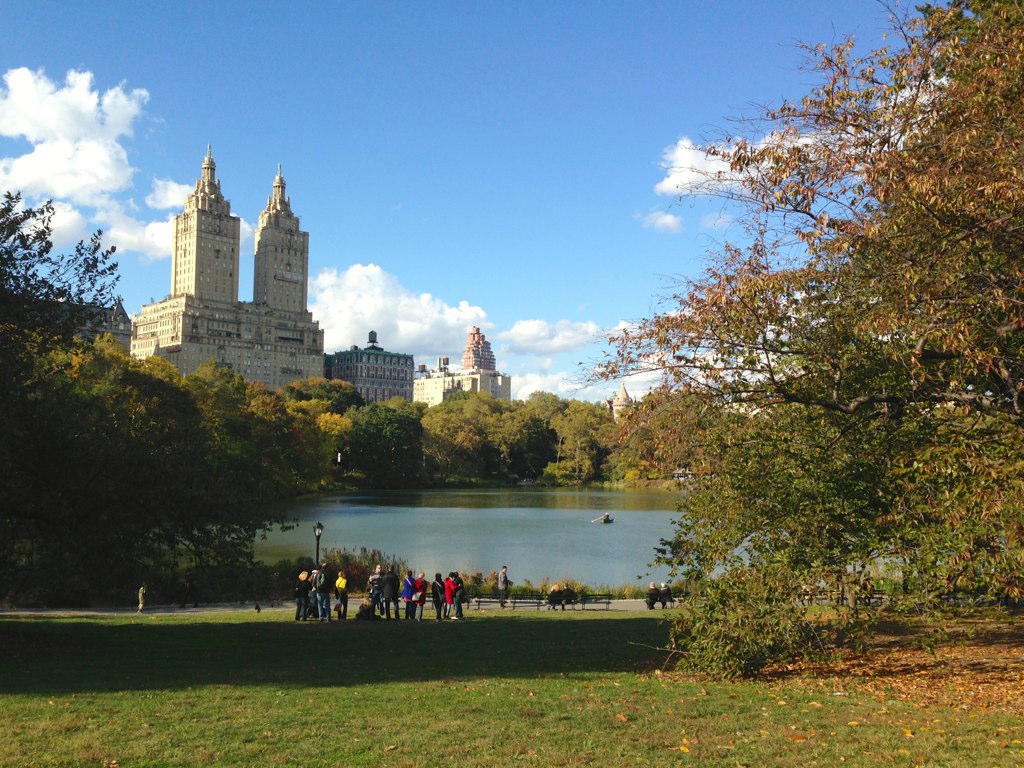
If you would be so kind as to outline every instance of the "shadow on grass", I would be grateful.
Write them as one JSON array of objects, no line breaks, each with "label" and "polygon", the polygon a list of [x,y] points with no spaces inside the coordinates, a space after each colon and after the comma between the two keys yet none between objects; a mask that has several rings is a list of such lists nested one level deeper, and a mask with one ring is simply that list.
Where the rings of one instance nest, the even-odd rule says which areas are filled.
[{"label": "shadow on grass", "polygon": [[647,617],[544,617],[526,619],[492,617],[453,622],[298,623],[285,619],[224,623],[209,620],[192,623],[113,620],[65,621],[35,617],[0,620],[0,693],[45,694],[142,690],[171,690],[213,685],[271,685],[285,687],[349,686],[421,680],[468,680],[484,677],[530,678],[557,675],[629,672],[661,665],[666,656],[656,648],[664,645],[668,634],[666,623]]}]

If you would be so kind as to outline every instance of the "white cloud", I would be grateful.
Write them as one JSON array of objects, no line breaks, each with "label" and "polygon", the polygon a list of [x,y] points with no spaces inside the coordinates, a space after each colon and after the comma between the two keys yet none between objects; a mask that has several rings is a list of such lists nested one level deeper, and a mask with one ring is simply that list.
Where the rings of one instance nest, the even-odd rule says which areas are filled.
[{"label": "white cloud", "polygon": [[240,222],[240,243],[244,244],[248,243],[252,245],[252,250],[249,254],[255,253],[255,240],[254,242],[255,227],[245,219],[243,217]]},{"label": "white cloud", "polygon": [[649,228],[661,232],[678,233],[682,232],[683,228],[681,217],[662,211],[656,211],[643,216],[637,215],[645,228]]},{"label": "white cloud", "polygon": [[55,198],[67,200],[76,204],[95,205],[104,201],[110,193],[120,191],[130,186],[133,169],[128,165],[126,152],[115,142],[59,139],[36,145],[30,153],[14,158],[0,158],[0,187],[19,191],[34,198]]},{"label": "white cloud", "polygon": [[[619,383],[611,382],[592,385],[582,383],[580,374],[561,371],[541,374],[531,373],[512,376],[512,397],[516,400],[525,400],[535,392],[546,392],[555,394],[562,398],[596,402],[602,402],[614,397],[619,387]],[[635,394],[630,388],[630,395]]]},{"label": "white cloud", "polygon": [[730,171],[728,163],[718,158],[710,157],[699,147],[686,137],[681,137],[675,144],[664,151],[662,166],[668,174],[655,186],[656,193],[666,195],[680,195],[693,191],[710,179],[728,180]]},{"label": "white cloud", "polygon": [[15,137],[22,136],[35,145],[72,136],[97,140],[114,140],[123,135],[131,135],[132,124],[149,98],[148,92],[137,88],[129,93],[120,85],[100,95],[93,87],[93,76],[91,72],[68,71],[63,86],[59,88],[41,70],[33,72],[24,67],[10,70],[3,76],[5,88],[0,94],[0,135]]},{"label": "white cloud", "polygon": [[152,209],[159,210],[171,209],[178,210],[183,209],[186,197],[194,191],[194,185],[181,184],[168,179],[153,179],[153,191],[145,199],[146,205]]},{"label": "white cloud", "polygon": [[126,91],[122,84],[101,94],[95,89],[91,72],[69,71],[62,86],[50,80],[43,72],[20,68],[7,71],[3,78],[4,86],[0,91],[0,137],[28,140],[33,150],[20,156],[0,158],[0,188],[19,190],[34,198],[52,197],[84,205],[102,204],[110,194],[129,188],[134,171],[118,139],[132,134],[132,126],[148,99],[148,93],[142,89]]},{"label": "white cloud", "polygon": [[573,382],[570,374],[563,372],[544,374],[525,374],[513,377],[512,381],[513,387],[512,399],[521,400],[527,399],[535,392],[549,392],[567,398],[573,398],[579,386]]},{"label": "white cloud", "polygon": [[534,355],[539,356],[564,353],[579,350],[597,341],[602,335],[600,327],[592,321],[578,322],[563,320],[552,323],[542,320],[532,319],[517,321],[509,330],[499,333],[496,338],[506,342],[508,351],[516,355]]},{"label": "white cloud", "polygon": [[74,245],[83,240],[87,239],[92,234],[89,230],[86,217],[79,211],[69,204],[57,201],[53,203],[54,213],[51,223],[51,239],[54,245],[58,250]]},{"label": "white cloud", "polygon": [[326,269],[312,278],[310,286],[310,310],[325,332],[325,350],[330,352],[346,349],[353,345],[364,346],[369,331],[376,330],[381,347],[387,350],[414,354],[420,362],[431,363],[431,358],[443,355],[459,359],[466,342],[466,336],[472,326],[488,327],[486,311],[465,301],[454,307],[428,293],[413,293],[400,284],[397,278],[374,264],[355,264],[344,270]]},{"label": "white cloud", "polygon": [[366,345],[369,330],[377,331],[379,345],[386,350],[413,354],[417,362],[433,367],[438,356],[448,356],[456,370],[471,326],[481,327],[494,348],[499,370],[511,374],[514,399],[525,399],[534,391],[553,392],[567,398],[602,400],[613,395],[606,392],[607,387],[593,388],[584,386],[582,369],[568,372],[556,370],[558,366],[572,365],[556,358],[558,354],[578,353],[602,338],[600,328],[593,322],[526,320],[516,322],[508,331],[493,334],[485,309],[462,302],[454,306],[428,293],[415,293],[402,286],[396,277],[374,264],[356,264],[344,270],[326,269],[312,278],[310,285],[310,310],[325,332],[325,350],[329,352]]},{"label": "white cloud", "polygon": [[104,245],[113,245],[121,252],[140,253],[143,262],[149,262],[170,256],[173,238],[173,219],[170,215],[164,221],[148,222],[141,221],[127,213],[121,204],[112,201],[96,211],[92,222],[104,231]]}]

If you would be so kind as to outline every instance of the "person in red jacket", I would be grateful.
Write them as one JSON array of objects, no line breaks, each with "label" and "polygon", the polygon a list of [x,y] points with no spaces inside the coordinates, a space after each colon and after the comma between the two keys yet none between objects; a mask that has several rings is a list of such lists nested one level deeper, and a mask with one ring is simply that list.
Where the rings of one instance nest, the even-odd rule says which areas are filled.
[{"label": "person in red jacket", "polygon": [[414,587],[413,600],[415,604],[415,617],[416,621],[422,621],[425,602],[426,602],[426,592],[427,584],[424,572],[420,572],[414,580],[413,585]]},{"label": "person in red jacket", "polygon": [[444,581],[445,591],[445,618],[457,619],[458,618],[453,611],[456,585],[454,581],[454,573],[450,572]]}]

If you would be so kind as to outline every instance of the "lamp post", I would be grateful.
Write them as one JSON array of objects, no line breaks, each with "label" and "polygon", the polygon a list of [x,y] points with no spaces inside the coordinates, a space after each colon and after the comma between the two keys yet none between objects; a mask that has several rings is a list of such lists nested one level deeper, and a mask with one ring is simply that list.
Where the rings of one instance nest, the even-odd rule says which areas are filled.
[{"label": "lamp post", "polygon": [[314,533],[316,541],[316,554],[314,567],[319,567],[320,563],[319,553],[320,551],[320,540],[324,527],[321,522],[318,521],[314,527]]}]

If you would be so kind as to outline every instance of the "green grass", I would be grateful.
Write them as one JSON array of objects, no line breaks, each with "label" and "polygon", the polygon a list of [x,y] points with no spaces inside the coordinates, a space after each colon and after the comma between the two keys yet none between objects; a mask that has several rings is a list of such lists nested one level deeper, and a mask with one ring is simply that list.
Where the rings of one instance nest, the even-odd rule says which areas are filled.
[{"label": "green grass", "polygon": [[1024,764],[1022,719],[999,713],[915,707],[846,690],[782,683],[701,683],[671,681],[659,673],[667,629],[659,612],[472,612],[464,622],[296,624],[285,611],[69,617],[5,616],[0,626],[0,766],[163,766],[678,766],[1010,766]]}]

